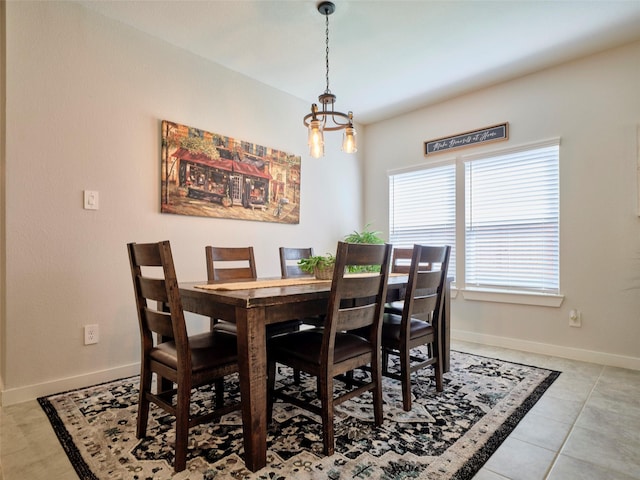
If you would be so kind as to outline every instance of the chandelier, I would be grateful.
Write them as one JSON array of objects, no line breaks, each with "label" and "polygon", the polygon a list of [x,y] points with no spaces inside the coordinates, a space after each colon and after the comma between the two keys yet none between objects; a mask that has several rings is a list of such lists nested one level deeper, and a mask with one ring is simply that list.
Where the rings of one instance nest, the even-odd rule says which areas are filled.
[{"label": "chandelier", "polygon": [[335,4],[326,0],[318,4],[317,10],[325,16],[326,70],[326,89],[318,98],[321,107],[321,111],[316,103],[312,104],[310,113],[303,118],[304,125],[308,128],[308,143],[311,157],[318,158],[324,156],[324,131],[333,131],[344,130],[342,146],[342,150],[347,153],[355,153],[357,150],[355,129],[353,125],[353,115],[350,110],[347,114],[334,110],[336,96],[329,90],[329,17],[335,10]]}]

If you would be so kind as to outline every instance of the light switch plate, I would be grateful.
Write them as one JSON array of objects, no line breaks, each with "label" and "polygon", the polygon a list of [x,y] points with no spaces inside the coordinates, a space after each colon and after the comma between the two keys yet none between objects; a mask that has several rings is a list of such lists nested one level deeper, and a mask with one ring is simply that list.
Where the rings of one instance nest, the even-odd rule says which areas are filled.
[{"label": "light switch plate", "polygon": [[93,210],[99,210],[99,191],[84,190],[84,209]]}]

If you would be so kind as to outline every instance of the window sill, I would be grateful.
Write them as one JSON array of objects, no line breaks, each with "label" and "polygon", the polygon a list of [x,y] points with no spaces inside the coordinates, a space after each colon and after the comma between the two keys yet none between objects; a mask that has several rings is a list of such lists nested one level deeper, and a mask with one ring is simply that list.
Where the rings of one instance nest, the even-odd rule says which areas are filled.
[{"label": "window sill", "polygon": [[498,290],[475,288],[457,288],[465,300],[515,304],[551,307],[560,307],[564,299],[564,295],[556,294],[547,294],[528,292]]}]

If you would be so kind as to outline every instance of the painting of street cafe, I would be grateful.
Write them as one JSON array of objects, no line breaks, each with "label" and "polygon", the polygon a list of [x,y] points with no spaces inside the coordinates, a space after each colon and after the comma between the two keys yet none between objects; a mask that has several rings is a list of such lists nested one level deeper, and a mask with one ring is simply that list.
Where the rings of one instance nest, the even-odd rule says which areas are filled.
[{"label": "painting of street cafe", "polygon": [[161,212],[175,214],[295,224],[299,224],[300,180],[301,158],[281,151],[164,120],[162,124],[161,175]]}]

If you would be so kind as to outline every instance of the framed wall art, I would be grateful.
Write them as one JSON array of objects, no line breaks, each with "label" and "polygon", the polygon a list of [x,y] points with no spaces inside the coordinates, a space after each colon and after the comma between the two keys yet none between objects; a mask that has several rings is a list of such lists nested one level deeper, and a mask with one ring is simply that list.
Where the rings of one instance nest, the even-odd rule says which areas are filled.
[{"label": "framed wall art", "polygon": [[293,224],[299,223],[301,157],[264,146],[164,120],[162,124],[161,172],[161,212],[165,213]]},{"label": "framed wall art", "polygon": [[489,142],[508,140],[508,123],[501,124],[455,135],[424,142],[424,156],[432,154],[459,148],[467,147]]}]

